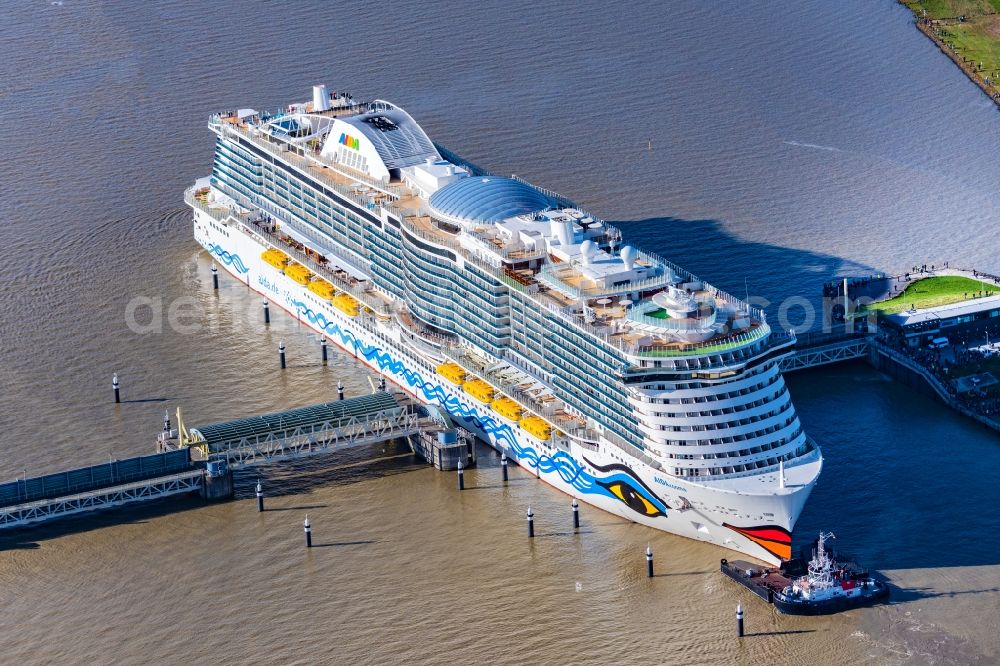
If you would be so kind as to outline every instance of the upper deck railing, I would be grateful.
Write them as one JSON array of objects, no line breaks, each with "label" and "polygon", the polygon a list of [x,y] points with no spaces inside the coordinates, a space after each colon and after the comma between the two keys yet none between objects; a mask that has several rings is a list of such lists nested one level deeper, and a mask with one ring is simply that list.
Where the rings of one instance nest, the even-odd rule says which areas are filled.
[{"label": "upper deck railing", "polygon": [[[764,311],[720,289],[705,283],[689,271],[682,268],[673,262],[653,252],[637,249],[638,258],[649,265],[660,266],[672,272],[671,281],[702,282],[717,298],[738,309],[746,311],[750,316],[763,322],[767,319]],[[623,236],[621,230],[576,205],[572,200],[556,192],[538,186],[516,175],[512,175],[513,179],[525,184],[550,197],[580,210],[602,225],[608,235],[619,239]],[[478,175],[496,175],[491,172],[470,162],[443,146],[434,144],[442,156],[454,163],[467,166]],[[658,281],[654,277],[653,284]],[[640,284],[639,289],[645,288]]]},{"label": "upper deck railing", "polygon": [[553,191],[530,182],[512,173],[511,179],[528,186],[550,198],[558,202],[564,207],[575,207],[571,199]]},{"label": "upper deck railing", "polygon": [[768,326],[763,323],[750,331],[716,340],[709,340],[697,343],[685,343],[679,348],[633,344],[630,353],[635,356],[656,358],[675,357],[721,353],[743,347],[763,339],[769,334],[770,330]]}]

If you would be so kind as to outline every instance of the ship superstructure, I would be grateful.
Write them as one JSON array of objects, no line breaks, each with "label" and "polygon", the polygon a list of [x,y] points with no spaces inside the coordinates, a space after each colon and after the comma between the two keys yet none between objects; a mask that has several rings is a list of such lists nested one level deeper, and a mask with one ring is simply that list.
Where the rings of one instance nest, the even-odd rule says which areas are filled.
[{"label": "ship superstructure", "polygon": [[186,199],[194,210],[194,235],[229,272],[422,400],[444,406],[460,423],[548,482],[580,499],[637,522],[731,548],[771,563],[790,556],[791,530],[820,471],[823,457],[802,430],[778,366],[794,339],[772,334],[763,312],[693,276],[667,260],[624,243],[621,232],[561,196],[517,178],[492,175],[436,145],[403,109],[385,101],[363,102],[316,85],[311,102],[294,104],[275,114],[242,109],[212,115],[208,126],[217,136],[213,174],[188,191]]}]

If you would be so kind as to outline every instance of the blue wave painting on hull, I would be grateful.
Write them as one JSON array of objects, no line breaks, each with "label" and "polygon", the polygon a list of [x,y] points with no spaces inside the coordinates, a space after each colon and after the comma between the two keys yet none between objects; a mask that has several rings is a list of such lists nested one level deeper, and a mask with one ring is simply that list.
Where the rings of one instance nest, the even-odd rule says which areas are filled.
[{"label": "blue wave painting on hull", "polygon": [[[338,337],[344,345],[352,348],[370,362],[376,363],[380,370],[399,376],[412,388],[421,393],[427,402],[436,402],[456,416],[470,421],[494,438],[497,442],[513,451],[519,460],[544,473],[557,472],[563,481],[584,493],[600,494],[622,502],[622,498],[604,486],[617,482],[629,483],[624,474],[615,474],[601,478],[602,484],[570,455],[560,450],[550,455],[539,454],[534,447],[519,444],[515,433],[511,426],[479,411],[477,407],[464,405],[459,399],[446,393],[443,388],[424,379],[419,372],[413,370],[378,347],[366,345],[350,331],[342,329],[336,322],[331,322],[321,313],[315,312],[303,302],[297,300],[292,302],[298,312],[311,323],[318,326],[328,335]],[[660,499],[630,485],[636,492],[641,494],[665,515],[667,508]]]},{"label": "blue wave painting on hull", "polygon": [[220,259],[226,266],[232,266],[240,273],[247,273],[249,269],[245,265],[239,255],[234,253],[230,253],[217,244],[213,244],[208,248],[212,254]]}]

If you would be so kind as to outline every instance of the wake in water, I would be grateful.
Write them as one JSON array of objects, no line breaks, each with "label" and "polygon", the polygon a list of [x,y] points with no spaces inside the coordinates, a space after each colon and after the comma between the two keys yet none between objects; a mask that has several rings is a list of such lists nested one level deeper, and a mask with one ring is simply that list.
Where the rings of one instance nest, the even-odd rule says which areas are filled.
[{"label": "wake in water", "polygon": [[809,148],[833,152],[843,152],[842,150],[834,147],[820,145],[786,140],[782,142],[787,145]]}]

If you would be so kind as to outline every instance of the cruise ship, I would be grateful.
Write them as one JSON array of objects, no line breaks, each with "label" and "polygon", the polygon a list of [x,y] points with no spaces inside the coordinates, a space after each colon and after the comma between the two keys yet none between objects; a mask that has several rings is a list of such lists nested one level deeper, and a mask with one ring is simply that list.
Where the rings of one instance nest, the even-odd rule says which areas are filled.
[{"label": "cruise ship", "polygon": [[625,243],[620,230],[553,192],[520,179],[489,173],[432,141],[406,110],[383,100],[363,102],[346,93],[314,85],[312,98],[272,113],[240,108],[211,115],[207,126],[216,135],[213,171],[187,191],[196,240],[232,275],[422,401],[442,406],[460,424],[539,478],[581,501],[647,526],[725,547],[774,565],[791,556],[791,531],[822,468],[821,451],[803,431],[778,366],[795,341],[790,335],[771,331],[763,311],[713,286],[662,257]]}]

